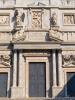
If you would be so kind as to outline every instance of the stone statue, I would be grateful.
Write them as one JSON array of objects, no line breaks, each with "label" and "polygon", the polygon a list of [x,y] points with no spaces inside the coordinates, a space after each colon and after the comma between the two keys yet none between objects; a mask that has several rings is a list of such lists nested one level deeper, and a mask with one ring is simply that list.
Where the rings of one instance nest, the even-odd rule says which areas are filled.
[{"label": "stone statue", "polygon": [[24,12],[23,12],[16,10],[15,13],[16,20],[16,24],[17,26],[21,26],[22,24],[22,22],[24,22],[25,15]]},{"label": "stone statue", "polygon": [[51,21],[51,25],[55,25],[53,26],[57,25],[57,16],[55,12],[52,14]]}]

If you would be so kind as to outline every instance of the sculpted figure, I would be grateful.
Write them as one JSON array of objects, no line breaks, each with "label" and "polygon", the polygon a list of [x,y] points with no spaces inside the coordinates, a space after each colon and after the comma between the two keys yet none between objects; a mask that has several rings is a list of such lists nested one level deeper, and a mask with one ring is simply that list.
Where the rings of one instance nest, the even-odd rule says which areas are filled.
[{"label": "sculpted figure", "polygon": [[55,12],[52,14],[51,21],[51,25],[57,25],[57,16]]},{"label": "sculpted figure", "polygon": [[22,22],[24,22],[25,14],[23,12],[17,10],[15,11],[16,23],[17,27],[18,25],[22,25]]}]

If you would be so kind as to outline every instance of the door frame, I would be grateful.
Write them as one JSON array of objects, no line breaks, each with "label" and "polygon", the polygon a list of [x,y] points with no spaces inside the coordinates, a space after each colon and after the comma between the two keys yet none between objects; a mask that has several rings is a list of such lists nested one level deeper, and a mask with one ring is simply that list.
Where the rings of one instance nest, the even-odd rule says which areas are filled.
[{"label": "door frame", "polygon": [[[48,57],[26,57],[26,73],[25,71],[26,75],[26,84],[25,88],[26,92],[26,98],[30,98],[31,98],[31,97],[29,97],[29,63],[32,62],[42,62],[46,63],[46,97],[48,97],[48,92],[50,88],[50,80],[49,67],[49,62]],[[32,97],[32,99],[33,98],[35,97]],[[39,97],[38,96],[38,98],[39,98]],[[45,97],[44,96],[44,98],[45,98]]]}]

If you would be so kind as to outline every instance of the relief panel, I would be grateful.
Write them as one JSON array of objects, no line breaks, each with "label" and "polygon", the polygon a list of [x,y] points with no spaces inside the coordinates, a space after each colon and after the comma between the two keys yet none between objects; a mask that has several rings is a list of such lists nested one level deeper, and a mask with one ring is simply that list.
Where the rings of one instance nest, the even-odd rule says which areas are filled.
[{"label": "relief panel", "polygon": [[10,23],[10,19],[9,15],[0,15],[0,25],[9,25]]},{"label": "relief panel", "polygon": [[42,15],[41,11],[32,11],[32,28],[41,28],[42,26]]},{"label": "relief panel", "polygon": [[64,22],[65,26],[67,24],[75,24],[74,17],[74,15],[64,15]]}]

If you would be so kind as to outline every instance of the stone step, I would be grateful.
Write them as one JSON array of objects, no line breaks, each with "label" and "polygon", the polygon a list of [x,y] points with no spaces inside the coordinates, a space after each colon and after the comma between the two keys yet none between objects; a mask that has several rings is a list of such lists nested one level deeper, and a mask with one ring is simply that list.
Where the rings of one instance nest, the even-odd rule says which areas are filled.
[{"label": "stone step", "polygon": [[23,99],[19,98],[21,99],[16,99],[4,98],[0,98],[0,100],[75,100],[75,97],[60,97],[56,98],[47,98],[49,99],[43,98],[33,98]]}]

